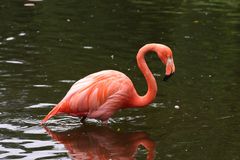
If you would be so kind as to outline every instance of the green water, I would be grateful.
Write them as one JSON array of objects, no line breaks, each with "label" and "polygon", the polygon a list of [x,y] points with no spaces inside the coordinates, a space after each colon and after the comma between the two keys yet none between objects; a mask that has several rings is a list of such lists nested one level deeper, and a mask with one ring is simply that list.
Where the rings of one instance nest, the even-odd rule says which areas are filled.
[{"label": "green water", "polygon": [[[239,60],[240,24],[239,1],[208,0],[194,1],[179,0],[173,1],[162,0],[156,1],[133,0],[123,1],[101,1],[93,0],[85,1],[71,0],[65,1],[47,0],[36,2],[34,7],[23,6],[28,1],[18,0],[0,0],[0,159],[19,159],[23,160],[42,159],[129,159],[146,159],[147,155],[150,160],[155,154],[155,159],[194,160],[240,160],[240,104],[239,100],[240,66]],[[54,104],[58,103],[75,81],[91,73],[106,69],[113,69],[121,71],[130,77],[134,83],[139,93],[144,94],[147,88],[143,77],[136,65],[135,57],[139,48],[145,44],[153,42],[166,44],[173,50],[176,69],[176,74],[167,82],[163,82],[164,67],[154,54],[147,56],[147,61],[158,82],[158,95],[152,104],[145,108],[123,110],[115,114],[108,126],[103,126],[95,120],[88,119],[85,125],[79,125],[79,119],[68,116],[57,117],[49,121],[48,128],[44,129],[38,122],[50,111]],[[177,104],[180,108],[176,109]]]}]

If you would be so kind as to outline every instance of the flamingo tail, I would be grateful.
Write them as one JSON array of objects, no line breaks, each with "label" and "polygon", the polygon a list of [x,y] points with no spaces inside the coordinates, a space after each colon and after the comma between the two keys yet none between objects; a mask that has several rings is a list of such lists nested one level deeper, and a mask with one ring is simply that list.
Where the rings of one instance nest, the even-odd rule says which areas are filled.
[{"label": "flamingo tail", "polygon": [[48,114],[46,117],[45,115],[45,117],[41,122],[40,124],[42,125],[43,124],[52,117],[58,113],[61,106],[60,105],[56,105]]}]

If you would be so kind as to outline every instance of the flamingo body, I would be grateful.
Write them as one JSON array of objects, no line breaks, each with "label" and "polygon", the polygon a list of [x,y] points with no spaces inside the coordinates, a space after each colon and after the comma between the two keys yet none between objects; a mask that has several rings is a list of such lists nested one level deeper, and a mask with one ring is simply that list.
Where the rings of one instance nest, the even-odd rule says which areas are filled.
[{"label": "flamingo body", "polygon": [[117,110],[126,105],[130,95],[128,93],[132,92],[134,88],[132,83],[130,79],[124,74],[120,72],[112,70],[104,70],[87,76],[84,78],[78,81],[74,84],[60,103],[58,107],[59,109],[58,113],[66,113],[75,116],[85,116],[91,118],[96,118],[102,120],[106,120],[114,114]]},{"label": "flamingo body", "polygon": [[148,90],[145,96],[139,96],[136,91],[132,82],[126,75],[118,71],[112,70],[106,70],[91,74],[81,79],[74,84],[70,89],[66,95],[49,113],[42,121],[43,124],[54,115],[63,113],[68,114],[73,116],[94,118],[104,121],[108,120],[117,110],[130,107],[142,107],[147,105],[152,102],[156,95],[157,91],[157,87],[155,79],[145,62],[144,55],[150,51],[155,51],[163,63],[166,64],[166,75],[169,75],[175,71],[175,67],[173,62],[171,49],[166,46],[159,44],[148,44],[140,49],[137,55],[137,59],[138,65],[144,76],[147,82]]}]

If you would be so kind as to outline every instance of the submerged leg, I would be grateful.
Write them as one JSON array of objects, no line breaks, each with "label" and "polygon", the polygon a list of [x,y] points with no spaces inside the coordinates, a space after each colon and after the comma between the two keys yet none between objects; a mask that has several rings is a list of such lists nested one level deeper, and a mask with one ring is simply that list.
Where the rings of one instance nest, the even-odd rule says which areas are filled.
[{"label": "submerged leg", "polygon": [[102,121],[102,122],[104,126],[107,126],[109,123],[109,119],[105,120]]},{"label": "submerged leg", "polygon": [[85,122],[86,116],[83,116],[80,120],[81,123],[84,123]]}]

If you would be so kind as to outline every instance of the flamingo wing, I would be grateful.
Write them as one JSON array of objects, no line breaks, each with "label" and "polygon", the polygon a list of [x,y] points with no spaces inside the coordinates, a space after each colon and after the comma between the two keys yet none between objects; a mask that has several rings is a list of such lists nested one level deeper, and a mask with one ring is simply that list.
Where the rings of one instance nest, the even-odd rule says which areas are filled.
[{"label": "flamingo wing", "polygon": [[61,113],[66,113],[75,116],[84,116],[92,118],[98,118],[96,119],[106,120],[110,117],[119,109],[125,105],[129,99],[132,88],[133,90],[133,85],[130,79],[124,74],[120,72],[112,70],[106,70],[104,71],[98,72],[90,75],[76,82],[71,88],[66,95],[58,105],[54,107],[54,109],[44,118],[43,123],[56,114]]}]

